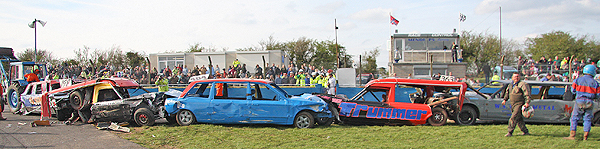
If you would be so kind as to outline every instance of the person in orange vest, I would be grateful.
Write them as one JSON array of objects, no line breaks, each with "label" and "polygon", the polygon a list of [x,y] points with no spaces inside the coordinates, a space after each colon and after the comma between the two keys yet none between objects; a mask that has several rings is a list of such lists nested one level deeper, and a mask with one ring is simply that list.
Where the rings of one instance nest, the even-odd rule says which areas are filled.
[{"label": "person in orange vest", "polygon": [[[2,116],[2,112],[4,111],[4,99],[0,99],[0,120],[5,120],[7,119]],[[0,84],[0,95],[4,93],[1,92],[3,92],[3,88]],[[2,98],[5,96],[0,96],[0,98]]]},{"label": "person in orange vest", "polygon": [[37,69],[32,73],[27,74],[23,77],[25,77],[27,82],[31,83],[34,82],[38,82],[40,81],[37,75],[40,73],[39,69]]}]

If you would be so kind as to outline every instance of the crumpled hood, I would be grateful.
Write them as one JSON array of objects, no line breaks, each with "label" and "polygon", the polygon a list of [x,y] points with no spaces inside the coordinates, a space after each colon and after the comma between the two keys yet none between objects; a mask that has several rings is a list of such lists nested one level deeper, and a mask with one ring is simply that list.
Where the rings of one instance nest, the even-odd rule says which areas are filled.
[{"label": "crumpled hood", "polygon": [[328,104],[323,100],[317,96],[310,94],[304,94],[300,96],[294,96],[290,98],[289,97],[289,101],[294,102],[299,102],[309,104],[309,103],[322,104],[326,104],[324,105]]}]

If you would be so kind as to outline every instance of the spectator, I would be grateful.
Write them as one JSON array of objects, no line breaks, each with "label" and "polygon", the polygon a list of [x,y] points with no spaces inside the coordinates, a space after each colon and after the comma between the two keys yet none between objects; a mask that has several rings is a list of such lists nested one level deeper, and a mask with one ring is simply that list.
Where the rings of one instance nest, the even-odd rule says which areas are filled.
[{"label": "spectator", "polygon": [[163,75],[161,75],[154,84],[158,86],[158,91],[161,92],[165,92],[169,90],[168,82],[167,78]]}]

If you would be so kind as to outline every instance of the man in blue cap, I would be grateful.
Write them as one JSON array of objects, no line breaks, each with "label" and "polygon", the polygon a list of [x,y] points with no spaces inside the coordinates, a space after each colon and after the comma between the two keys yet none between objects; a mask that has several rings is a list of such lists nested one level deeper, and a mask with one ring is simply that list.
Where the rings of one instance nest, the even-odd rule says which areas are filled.
[{"label": "man in blue cap", "polygon": [[578,121],[583,118],[584,124],[583,122],[584,129],[583,140],[587,140],[591,127],[593,115],[593,100],[600,97],[600,87],[597,81],[594,80],[593,77],[596,73],[596,66],[592,65],[586,65],[583,69],[584,76],[579,77],[573,81],[572,92],[576,94],[576,100],[575,105],[571,114],[570,123],[570,136],[563,138],[569,140],[574,140],[575,138]]}]

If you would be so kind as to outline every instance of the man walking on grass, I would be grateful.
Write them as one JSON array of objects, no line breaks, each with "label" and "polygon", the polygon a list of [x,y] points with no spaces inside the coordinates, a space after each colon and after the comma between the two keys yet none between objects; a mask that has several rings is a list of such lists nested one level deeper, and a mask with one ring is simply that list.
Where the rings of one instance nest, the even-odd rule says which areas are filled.
[{"label": "man walking on grass", "polygon": [[576,94],[576,100],[575,105],[571,114],[570,123],[570,136],[563,138],[569,140],[574,140],[575,138],[578,121],[583,117],[584,124],[583,122],[584,129],[583,140],[587,140],[591,129],[591,121],[593,117],[593,100],[600,97],[600,87],[598,83],[592,78],[596,73],[596,66],[592,65],[586,65],[583,69],[584,76],[578,78],[573,81],[572,92]]},{"label": "man walking on grass", "polygon": [[512,78],[512,82],[507,88],[504,93],[504,100],[501,105],[505,105],[506,101],[510,99],[511,108],[512,114],[509,120],[508,127],[508,133],[504,136],[511,137],[516,125],[521,129],[522,133],[523,131],[522,135],[530,135],[530,134],[525,124],[521,108],[524,107],[528,107],[531,100],[531,92],[529,87],[527,83],[520,81],[520,77],[519,73],[513,73]]}]

